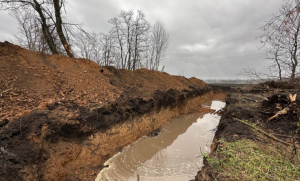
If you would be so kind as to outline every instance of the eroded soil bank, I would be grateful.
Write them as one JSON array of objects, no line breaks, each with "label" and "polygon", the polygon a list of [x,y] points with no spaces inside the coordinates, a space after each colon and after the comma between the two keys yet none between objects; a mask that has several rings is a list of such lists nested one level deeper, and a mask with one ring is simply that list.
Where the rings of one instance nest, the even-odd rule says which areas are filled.
[{"label": "eroded soil bank", "polygon": [[214,143],[211,148],[213,150],[209,156],[204,156],[204,160],[205,166],[201,168],[196,177],[196,180],[275,180],[300,180],[300,156],[299,152],[300,126],[299,117],[300,119],[300,109],[299,85],[279,82],[268,82],[259,85],[235,86],[230,89],[230,93],[226,101],[227,105],[221,114],[222,116],[215,137]]},{"label": "eroded soil bank", "polygon": [[172,118],[180,115],[199,110],[201,104],[211,99],[212,89],[199,79],[193,78],[187,79],[180,76],[171,76],[165,73],[140,69],[135,71],[119,70],[112,67],[102,67],[89,60],[81,59],[72,59],[58,55],[47,55],[26,50],[12,44],[5,42],[0,44],[0,166],[0,178],[7,181],[12,180],[94,180],[101,169],[105,161],[121,149],[142,136],[160,127]]}]

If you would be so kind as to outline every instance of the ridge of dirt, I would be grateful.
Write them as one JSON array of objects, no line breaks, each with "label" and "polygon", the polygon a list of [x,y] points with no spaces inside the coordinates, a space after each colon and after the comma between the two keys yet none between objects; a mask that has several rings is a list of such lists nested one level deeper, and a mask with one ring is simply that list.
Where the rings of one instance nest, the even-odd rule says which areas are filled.
[{"label": "ridge of dirt", "polygon": [[[257,129],[259,129],[269,134],[291,146],[299,147],[300,129],[300,108],[299,85],[279,82],[280,83],[272,82],[256,85],[248,85],[231,87],[226,102],[226,106],[221,113],[221,119],[215,135],[214,142],[211,147],[212,151],[209,156],[209,160],[222,160],[220,152],[224,150],[221,142],[237,143],[238,144],[240,140],[249,140],[262,145],[266,145],[274,140],[269,140],[261,137],[260,133],[255,131],[256,130],[237,120],[245,121]],[[227,175],[220,172],[220,167],[219,167],[209,163],[205,157],[204,160],[204,165],[197,174],[196,179],[205,181],[212,180],[236,180],[245,179],[241,177],[233,179],[228,177],[224,177],[221,175]],[[286,113],[279,116],[271,120],[268,119],[286,108],[288,108]],[[297,98],[293,102],[289,97],[289,95],[293,95],[297,93]],[[239,170],[238,165],[236,165],[236,169]],[[220,165],[225,164],[218,162]]]},{"label": "ridge of dirt", "polygon": [[[113,126],[135,117],[139,117],[147,113],[158,112],[163,108],[172,107],[183,104],[190,99],[209,93],[213,90],[201,80],[194,78],[189,79],[179,76],[172,76],[164,72],[150,71],[146,69],[140,69],[133,71],[116,69],[112,67],[103,67],[89,60],[83,59],[73,59],[59,55],[47,55],[37,52],[33,52],[7,42],[0,42],[0,164],[4,166],[0,167],[0,179],[9,180],[81,180],[86,177],[95,178],[95,173],[90,172],[101,169],[101,164],[96,168],[79,168],[85,171],[78,175],[70,177],[71,170],[66,170],[67,175],[54,175],[50,178],[48,173],[46,177],[45,165],[53,153],[48,150],[52,148],[52,144],[58,145],[64,143],[79,145],[98,132],[103,132]],[[66,156],[66,160],[59,164],[50,163],[63,169],[69,162],[76,159],[80,153],[70,148],[65,148],[71,156]],[[102,160],[108,159],[104,154]]]},{"label": "ridge of dirt", "polygon": [[172,88],[178,90],[189,89],[190,87],[207,86],[204,82],[195,78],[188,79],[181,76],[170,76],[168,73],[152,71],[145,69],[139,69],[135,71],[131,71],[123,69],[119,70],[112,67],[103,67],[87,59],[73,59],[60,55],[47,55],[37,52],[33,52],[7,42],[0,43],[0,94],[1,98],[0,107],[0,119],[6,119],[11,120],[24,114],[27,114],[35,108],[39,108],[43,109],[45,105],[60,101],[68,102],[82,106],[82,105],[92,107],[96,105],[108,104],[120,97],[140,97],[149,98],[155,90],[165,91]]}]

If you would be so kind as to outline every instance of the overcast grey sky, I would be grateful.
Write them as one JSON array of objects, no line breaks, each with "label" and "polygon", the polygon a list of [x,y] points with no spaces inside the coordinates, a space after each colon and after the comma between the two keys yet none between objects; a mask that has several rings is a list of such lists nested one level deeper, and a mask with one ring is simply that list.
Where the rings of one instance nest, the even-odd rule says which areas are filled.
[{"label": "overcast grey sky", "polygon": [[[162,63],[165,67],[165,71],[174,75],[183,75],[187,77],[195,77],[203,79],[217,79],[238,78],[238,73],[244,67],[249,66],[258,69],[268,66],[269,61],[262,58],[264,54],[264,50],[258,50],[261,46],[260,42],[257,38],[261,33],[258,29],[277,12],[283,0],[86,0],[82,1],[68,0],[67,18],[74,23],[82,23],[85,30],[100,33],[107,33],[111,27],[107,20],[118,15],[123,10],[142,10],[145,14],[148,21],[152,24],[158,20],[163,21],[167,30],[170,34],[171,41],[165,59]],[[12,35],[17,32],[17,22],[5,12],[0,11],[0,41],[12,39]]]}]

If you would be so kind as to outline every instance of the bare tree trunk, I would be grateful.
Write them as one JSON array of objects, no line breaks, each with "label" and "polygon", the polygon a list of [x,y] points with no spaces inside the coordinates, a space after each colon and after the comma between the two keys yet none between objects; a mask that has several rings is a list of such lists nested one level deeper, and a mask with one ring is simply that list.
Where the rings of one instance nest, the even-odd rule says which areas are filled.
[{"label": "bare tree trunk", "polygon": [[297,55],[298,49],[298,38],[300,27],[300,25],[297,25],[297,29],[294,35],[294,49],[292,55],[292,66],[291,81],[293,82],[295,78],[296,69],[298,65],[298,59]]},{"label": "bare tree trunk", "polygon": [[131,46],[132,40],[131,42],[132,38],[131,40],[130,27],[130,25],[126,25],[128,26],[127,31],[128,31],[127,34],[127,39],[128,53],[128,58],[127,62],[128,64],[127,69],[130,70],[131,70],[131,59],[132,51],[131,53],[132,44]]},{"label": "bare tree trunk", "polygon": [[108,21],[112,24],[113,24],[114,27],[112,33],[116,34],[115,35],[116,41],[118,43],[120,50],[120,59],[121,67],[119,67],[123,69],[126,68],[126,59],[124,53],[124,47],[125,49],[123,41],[122,27],[118,21],[118,18],[114,18]]},{"label": "bare tree trunk", "polygon": [[57,32],[63,46],[69,57],[74,58],[74,56],[70,46],[67,41],[65,36],[63,32],[62,26],[62,22],[61,13],[60,11],[62,6],[62,1],[58,0],[53,0],[54,7],[56,20],[55,24]]},{"label": "bare tree trunk", "polygon": [[278,48],[275,53],[275,59],[277,66],[278,70],[279,80],[282,80],[282,73],[281,66],[278,59]]},{"label": "bare tree trunk", "polygon": [[42,11],[41,5],[35,0],[33,0],[34,4],[34,7],[33,7],[38,13],[41,19],[42,31],[45,39],[49,47],[50,51],[54,54],[59,54],[56,47],[50,32],[49,28],[47,24],[46,19]]},{"label": "bare tree trunk", "polygon": [[135,46],[134,53],[135,51],[134,56],[132,68],[132,70],[135,70],[136,69],[136,65],[139,51],[138,53],[138,33],[136,33],[135,38]]}]

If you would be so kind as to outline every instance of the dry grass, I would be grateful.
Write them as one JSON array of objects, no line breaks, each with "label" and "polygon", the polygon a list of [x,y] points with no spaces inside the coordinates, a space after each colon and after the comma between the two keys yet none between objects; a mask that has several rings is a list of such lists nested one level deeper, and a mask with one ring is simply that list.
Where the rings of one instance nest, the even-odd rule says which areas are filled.
[{"label": "dry grass", "polygon": [[244,139],[231,143],[223,139],[219,140],[219,146],[214,157],[210,158],[205,155],[208,164],[213,170],[212,176],[216,180],[243,180],[247,181],[260,180],[286,180],[295,181],[300,179],[300,153],[295,153],[292,147],[288,147],[276,142],[270,140],[266,137],[259,135],[260,142],[247,139]]}]

